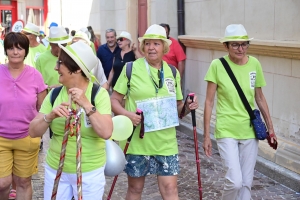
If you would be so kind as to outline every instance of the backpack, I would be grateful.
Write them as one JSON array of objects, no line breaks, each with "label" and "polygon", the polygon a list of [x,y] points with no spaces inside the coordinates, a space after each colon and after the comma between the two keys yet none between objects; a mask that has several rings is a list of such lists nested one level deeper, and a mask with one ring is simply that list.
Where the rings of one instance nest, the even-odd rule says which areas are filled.
[{"label": "backpack", "polygon": [[[51,94],[50,97],[50,101],[53,108],[53,106],[55,101],[63,86],[59,86],[61,87],[57,87],[53,89]],[[93,84],[91,95],[91,102],[94,107],[95,105],[95,97],[98,92],[100,88],[100,86],[94,83]],[[51,137],[52,139],[53,133],[52,131],[49,126],[50,139]]]},{"label": "backpack", "polygon": [[[128,95],[130,88],[130,81],[132,72],[133,62],[127,62],[126,65],[126,75],[128,79],[127,86],[128,90],[127,95]],[[175,67],[169,64],[168,65],[171,69],[173,76],[175,80],[175,87],[177,87],[176,78],[177,71]]]}]

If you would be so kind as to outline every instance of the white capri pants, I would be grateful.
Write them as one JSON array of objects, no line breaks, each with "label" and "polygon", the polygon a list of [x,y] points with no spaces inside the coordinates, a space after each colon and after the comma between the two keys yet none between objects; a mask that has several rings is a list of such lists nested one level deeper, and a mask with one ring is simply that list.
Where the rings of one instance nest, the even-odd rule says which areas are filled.
[{"label": "white capri pants", "polygon": [[225,177],[225,184],[223,193],[222,200],[251,200],[251,188],[253,180],[254,173],[254,169],[256,162],[258,150],[258,139],[253,139],[239,140],[231,138],[223,138],[221,139],[217,139],[218,149],[226,172]]},{"label": "white capri pants", "polygon": [[[104,167],[99,168],[93,171],[82,173],[82,199],[87,200],[102,200],[103,195],[104,191],[105,183]],[[78,200],[77,191],[77,177],[76,173],[72,174],[62,172],[60,180],[58,187],[56,199],[61,200],[71,200],[73,196],[77,200]],[[44,200],[51,200],[51,198],[54,182],[56,175],[57,171],[53,169],[47,164],[45,164],[44,191]]]}]

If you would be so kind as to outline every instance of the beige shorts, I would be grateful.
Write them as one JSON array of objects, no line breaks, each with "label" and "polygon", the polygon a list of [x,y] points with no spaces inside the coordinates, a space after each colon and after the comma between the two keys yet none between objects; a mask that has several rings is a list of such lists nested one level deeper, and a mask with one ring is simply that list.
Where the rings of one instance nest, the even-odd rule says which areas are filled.
[{"label": "beige shorts", "polygon": [[29,177],[38,172],[38,157],[40,141],[40,137],[36,138],[32,138],[28,135],[27,137],[20,139],[13,140],[0,137],[0,178],[2,178],[11,175],[12,173],[17,176],[25,178]]}]

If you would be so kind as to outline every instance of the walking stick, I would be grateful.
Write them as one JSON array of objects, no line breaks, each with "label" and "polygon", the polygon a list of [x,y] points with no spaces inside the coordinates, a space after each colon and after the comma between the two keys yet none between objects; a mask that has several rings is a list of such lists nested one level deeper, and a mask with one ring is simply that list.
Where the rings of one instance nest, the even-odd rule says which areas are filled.
[{"label": "walking stick", "polygon": [[[133,129],[132,133],[128,139],[127,140],[124,150],[123,149],[124,154],[125,156],[127,151],[131,140],[134,132],[136,128],[136,126],[134,126]],[[114,187],[118,178],[118,176],[117,174],[114,178],[110,191],[108,195],[107,200],[110,200],[114,189]],[[142,113],[143,112],[139,109],[137,109],[136,112],[137,115],[141,115]]]},{"label": "walking stick", "polygon": [[[198,141],[196,127],[196,123],[195,110],[191,110],[192,120],[193,129],[194,139],[195,154],[196,158],[197,171],[198,179],[198,185],[200,200],[202,200],[202,187],[201,183],[200,166],[200,162],[198,150]],[[195,93],[190,93],[186,98],[184,105],[184,106],[180,115],[180,118],[182,118],[184,114],[185,110],[186,103],[188,96],[193,102]]]},{"label": "walking stick", "polygon": [[[71,136],[73,136],[73,126],[71,122],[71,120],[74,113],[75,115],[75,120],[74,124],[76,125],[76,137],[77,147],[76,164],[77,184],[78,196],[78,200],[82,200],[82,184],[81,163],[81,144],[80,125],[81,127],[80,120],[80,116],[82,112],[82,108],[80,106],[76,111],[76,113],[71,107],[68,108],[69,112],[69,115],[66,120],[65,125],[65,130],[63,139],[62,143],[62,147],[60,157],[59,167],[55,178],[52,193],[51,200],[56,200],[57,191],[63,168],[64,164],[65,157],[67,144],[68,142],[69,132],[72,132]],[[70,107],[72,105],[71,97],[69,94],[69,103]]]}]

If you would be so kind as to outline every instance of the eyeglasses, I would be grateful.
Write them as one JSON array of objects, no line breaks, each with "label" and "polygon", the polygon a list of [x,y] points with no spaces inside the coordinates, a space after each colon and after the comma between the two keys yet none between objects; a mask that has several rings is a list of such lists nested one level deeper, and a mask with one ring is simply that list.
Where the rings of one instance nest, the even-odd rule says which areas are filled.
[{"label": "eyeglasses", "polygon": [[56,66],[59,70],[61,64],[64,63],[60,60],[57,60],[56,65]]},{"label": "eyeglasses", "polygon": [[242,49],[247,49],[248,48],[250,44],[248,43],[240,43],[242,44],[236,43],[232,43],[229,45],[233,48],[232,49],[236,50],[240,48],[238,47],[242,47]]},{"label": "eyeglasses", "polygon": [[117,41],[121,41],[121,42],[127,39],[123,37],[121,37],[117,39]]}]

